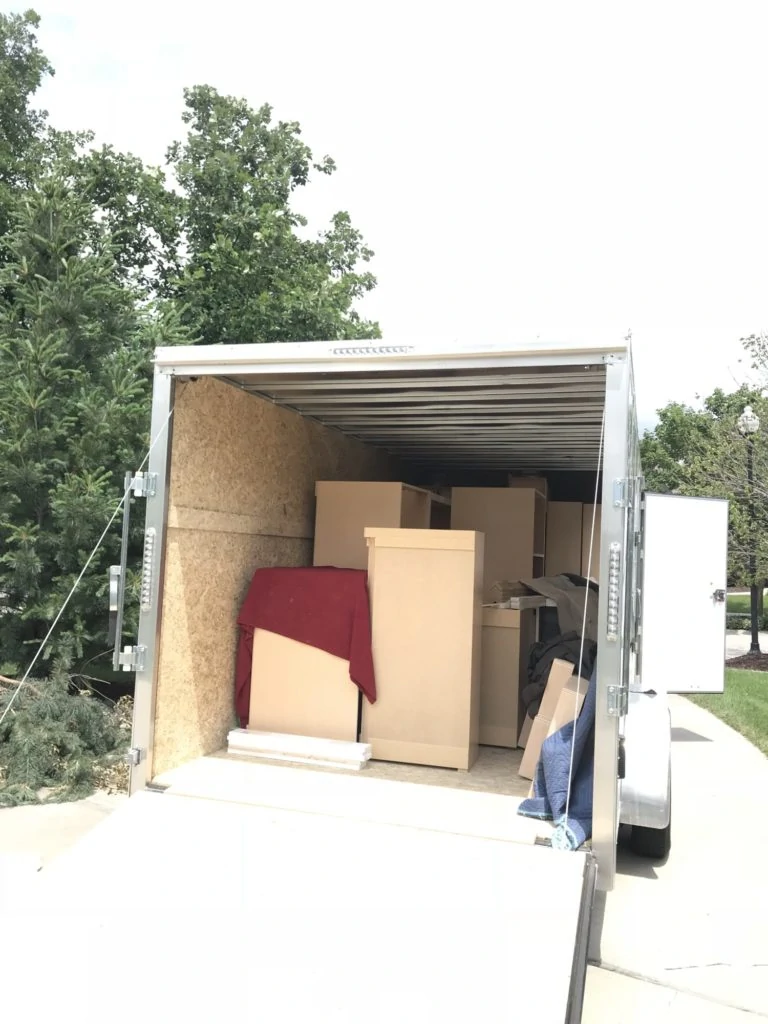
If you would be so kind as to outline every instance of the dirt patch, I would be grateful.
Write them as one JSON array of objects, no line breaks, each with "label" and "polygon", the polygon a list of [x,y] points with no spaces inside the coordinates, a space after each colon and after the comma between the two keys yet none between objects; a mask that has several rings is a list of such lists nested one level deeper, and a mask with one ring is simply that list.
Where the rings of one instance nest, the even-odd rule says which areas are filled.
[{"label": "dirt patch", "polygon": [[744,655],[727,660],[727,667],[732,668],[768,672],[768,653],[748,653]]}]

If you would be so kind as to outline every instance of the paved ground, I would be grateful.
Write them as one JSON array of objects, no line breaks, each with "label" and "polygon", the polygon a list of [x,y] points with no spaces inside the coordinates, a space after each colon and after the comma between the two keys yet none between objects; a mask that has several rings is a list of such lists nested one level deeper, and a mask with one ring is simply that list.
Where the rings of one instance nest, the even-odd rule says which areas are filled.
[{"label": "paved ground", "polygon": [[[726,660],[748,653],[751,640],[750,634],[746,632],[726,633]],[[759,633],[759,641],[762,652],[768,653],[768,633]]]},{"label": "paved ground", "polygon": [[756,748],[707,712],[680,697],[673,697],[673,849],[666,864],[657,865],[620,851],[618,880],[607,904],[601,947],[604,969],[589,971],[584,1024],[623,1024],[651,1020],[656,1024],[755,1021],[757,1015],[768,1017],[768,888],[764,856],[768,845],[768,761]]},{"label": "paved ground", "polygon": [[[652,1020],[654,1024],[746,1024],[768,1018],[768,888],[764,856],[768,843],[768,759],[727,726],[681,697],[672,698],[674,818],[673,851],[665,865],[656,865],[620,851],[618,882],[608,901],[602,939],[603,967],[589,969],[583,1024],[632,1024]],[[0,883],[48,861],[109,814],[122,798],[97,796],[77,804],[0,811]],[[728,641],[733,653],[740,653],[743,637],[729,634]],[[3,863],[3,855],[33,855],[25,862]]]}]

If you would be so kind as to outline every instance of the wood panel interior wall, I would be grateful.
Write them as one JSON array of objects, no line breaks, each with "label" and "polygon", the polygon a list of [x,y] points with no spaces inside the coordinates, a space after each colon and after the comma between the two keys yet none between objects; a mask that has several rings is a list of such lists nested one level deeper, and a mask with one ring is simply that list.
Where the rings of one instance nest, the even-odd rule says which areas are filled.
[{"label": "wood panel interior wall", "polygon": [[312,565],[316,479],[397,480],[403,472],[393,457],[215,379],[205,378],[177,386],[172,442],[169,508],[151,774],[155,775],[223,747],[229,730],[235,723],[233,702],[237,615],[256,567]]}]

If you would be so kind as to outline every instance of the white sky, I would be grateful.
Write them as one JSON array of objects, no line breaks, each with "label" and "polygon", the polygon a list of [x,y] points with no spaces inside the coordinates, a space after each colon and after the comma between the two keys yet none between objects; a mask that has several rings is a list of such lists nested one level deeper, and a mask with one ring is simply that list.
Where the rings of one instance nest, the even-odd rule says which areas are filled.
[{"label": "white sky", "polygon": [[93,128],[100,139],[159,164],[169,143],[181,135],[182,88],[203,83],[275,108],[276,117],[299,121],[316,156],[333,155],[340,170],[306,189],[298,205],[318,228],[336,208],[347,209],[375,253],[379,285],[362,310],[382,323],[385,337],[480,338],[527,332],[544,337],[633,335],[641,424],[651,423],[655,409],[671,400],[689,400],[739,377],[740,336],[768,327],[768,200],[765,61],[768,15],[766,0],[603,2],[403,2],[399,0],[298,0],[248,5],[228,0],[206,3],[194,14],[190,2],[136,0],[129,5],[87,0],[39,0],[40,41],[58,73],[39,98],[58,127]]}]

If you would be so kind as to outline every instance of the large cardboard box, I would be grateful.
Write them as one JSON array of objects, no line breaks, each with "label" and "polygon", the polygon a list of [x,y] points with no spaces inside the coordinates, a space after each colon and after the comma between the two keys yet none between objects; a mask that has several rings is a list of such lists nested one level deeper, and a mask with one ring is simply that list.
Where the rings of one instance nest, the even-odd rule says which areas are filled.
[{"label": "large cardboard box", "polygon": [[538,714],[531,725],[519,771],[519,775],[524,778],[533,779],[544,740],[577,716],[583,703],[588,683],[574,675],[574,665],[556,658],[553,662]]}]

